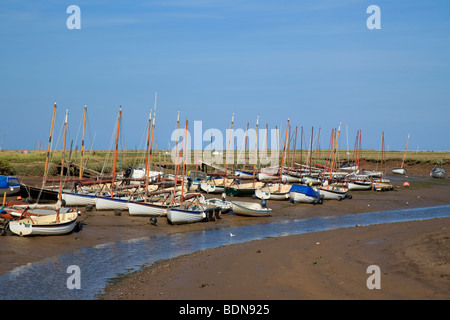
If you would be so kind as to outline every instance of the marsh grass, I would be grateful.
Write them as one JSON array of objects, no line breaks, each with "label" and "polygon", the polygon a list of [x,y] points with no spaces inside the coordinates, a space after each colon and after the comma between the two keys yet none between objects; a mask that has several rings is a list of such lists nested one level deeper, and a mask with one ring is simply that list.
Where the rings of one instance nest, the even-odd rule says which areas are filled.
[{"label": "marsh grass", "polygon": [[[44,174],[47,153],[44,151],[29,151],[25,152],[18,150],[8,150],[0,152],[0,174],[31,175],[38,176]],[[450,163],[450,151],[411,151],[406,153],[405,165],[409,166],[425,164],[432,166],[438,163],[445,165]],[[84,167],[107,174],[112,172],[113,160],[114,155],[112,151],[99,150],[85,152],[83,159]],[[134,168],[141,164],[145,163],[146,150],[131,150],[127,151],[119,151],[117,161],[117,170],[123,170],[129,167]],[[362,150],[362,158],[366,165],[378,166],[381,161],[381,155],[380,151],[371,149]],[[400,166],[404,155],[404,151],[388,151],[384,153],[384,163],[390,167]],[[294,151],[290,149],[290,152],[285,154],[286,163],[290,165],[293,162],[306,164],[308,159],[308,151],[295,150],[295,160],[294,157]],[[160,163],[167,164],[173,169],[173,164],[169,155],[167,155],[165,150],[160,150],[152,152],[152,165],[156,168]],[[312,161],[324,165],[331,156],[330,150],[314,150],[310,157]],[[61,163],[62,155],[62,151],[55,151],[51,153],[49,161],[49,174],[57,174],[57,164]],[[66,151],[65,158],[66,163],[70,161],[76,163],[80,163],[80,151]],[[353,154],[346,154],[346,150],[338,150],[336,153],[336,160],[342,162],[348,161],[353,162]],[[187,167],[189,171],[199,167],[194,164]],[[229,169],[233,168],[233,160],[229,157]],[[251,152],[247,151],[246,157],[247,163]],[[226,151],[223,160],[222,165],[225,165]],[[282,150],[280,150],[279,157],[282,158]],[[233,156],[237,158],[237,151]]]}]

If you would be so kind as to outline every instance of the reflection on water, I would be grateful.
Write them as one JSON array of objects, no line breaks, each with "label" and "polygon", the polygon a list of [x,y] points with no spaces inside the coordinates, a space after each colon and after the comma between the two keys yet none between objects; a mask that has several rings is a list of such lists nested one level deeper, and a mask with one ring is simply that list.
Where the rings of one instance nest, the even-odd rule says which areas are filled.
[{"label": "reflection on water", "polygon": [[[271,237],[276,237],[320,231],[350,227],[357,225],[367,225],[450,217],[450,206],[445,206],[358,214],[341,216],[311,218],[267,224],[252,225],[228,229],[221,229],[207,230],[196,232],[138,238],[130,240],[104,244],[45,259],[38,262],[27,264],[16,268],[0,278],[0,299],[44,299],[48,300],[61,299],[93,299],[106,285],[109,279],[113,278],[120,274],[135,270],[160,260],[168,259],[201,250]],[[72,265],[80,266],[81,276],[81,289],[68,289],[66,283],[71,274],[67,272],[67,268]]]}]

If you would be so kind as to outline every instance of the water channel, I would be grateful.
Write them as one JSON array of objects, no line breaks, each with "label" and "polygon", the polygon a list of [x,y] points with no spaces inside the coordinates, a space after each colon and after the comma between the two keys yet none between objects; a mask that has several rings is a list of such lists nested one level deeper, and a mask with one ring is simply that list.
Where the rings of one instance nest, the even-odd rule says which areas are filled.
[{"label": "water channel", "polygon": [[[95,295],[101,292],[110,279],[118,275],[139,269],[144,265],[148,266],[159,260],[169,259],[185,254],[216,247],[272,237],[277,237],[343,228],[359,225],[369,225],[450,217],[450,205],[432,207],[325,217],[291,220],[279,223],[251,225],[227,229],[216,229],[187,233],[182,233],[163,236],[152,236],[111,243],[107,243],[94,247],[86,248],[69,253],[56,256],[15,268],[0,278],[0,300],[24,299],[37,300],[41,299],[48,300],[86,300],[95,299]],[[68,271],[68,267],[73,265],[79,266],[81,289],[69,289],[66,282],[72,275],[72,271]]]}]

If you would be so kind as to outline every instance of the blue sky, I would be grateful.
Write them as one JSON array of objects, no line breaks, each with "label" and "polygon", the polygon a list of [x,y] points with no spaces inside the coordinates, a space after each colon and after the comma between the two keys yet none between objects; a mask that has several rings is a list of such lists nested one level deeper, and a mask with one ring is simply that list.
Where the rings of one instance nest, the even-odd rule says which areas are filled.
[{"label": "blue sky", "polygon": [[[84,104],[88,110],[86,147],[109,150],[119,109],[122,105],[122,149],[144,148],[148,113],[154,106],[154,95],[158,94],[155,139],[159,149],[168,148],[171,134],[176,125],[176,113],[180,110],[181,122],[203,120],[203,129],[216,128],[225,131],[230,125],[232,114],[236,114],[234,128],[254,127],[258,114],[261,126],[284,128],[288,117],[292,126],[303,127],[308,139],[312,127],[316,135],[321,128],[321,146],[328,147],[331,131],[342,123],[340,147],[353,149],[357,131],[362,130],[362,147],[380,149],[382,131],[388,150],[404,150],[407,137],[410,133],[409,150],[450,150],[448,125],[450,118],[450,6],[449,1],[377,1],[356,0],[328,1],[210,0],[162,1],[60,1],[1,0],[0,5],[0,103],[3,122],[0,131],[2,149],[33,149],[40,144],[46,150],[54,102],[58,106],[54,132],[55,148],[61,149],[58,137],[61,131],[65,109],[69,109],[69,132],[68,143],[81,144],[80,130]],[[367,7],[374,4],[381,9],[381,30],[369,30],[366,25]],[[70,15],[66,11],[69,5],[78,5],[81,11],[81,30],[69,30],[65,24]]]}]

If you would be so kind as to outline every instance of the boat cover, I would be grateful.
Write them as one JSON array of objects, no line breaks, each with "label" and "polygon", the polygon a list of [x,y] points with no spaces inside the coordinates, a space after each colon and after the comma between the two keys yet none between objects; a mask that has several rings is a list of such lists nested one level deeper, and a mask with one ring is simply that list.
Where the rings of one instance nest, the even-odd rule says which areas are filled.
[{"label": "boat cover", "polygon": [[313,197],[318,197],[319,195],[319,193],[312,188],[312,187],[304,185],[292,185],[290,192],[296,192],[305,194],[306,196]]},{"label": "boat cover", "polygon": [[[17,178],[13,177],[5,176],[0,176],[0,188],[8,188],[11,186],[16,186],[20,185]],[[9,179],[13,180],[10,182],[12,182],[10,185],[9,180]]]}]

